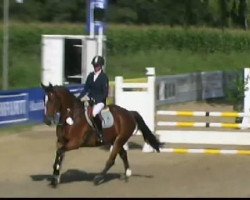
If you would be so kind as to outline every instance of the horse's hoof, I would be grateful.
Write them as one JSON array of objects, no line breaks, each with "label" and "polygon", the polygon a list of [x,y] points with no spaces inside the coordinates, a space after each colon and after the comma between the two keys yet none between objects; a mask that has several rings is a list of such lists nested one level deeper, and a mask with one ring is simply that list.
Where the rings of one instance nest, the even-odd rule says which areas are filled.
[{"label": "horse's hoof", "polygon": [[94,178],[94,185],[98,185],[104,182],[104,175],[98,174],[100,175],[96,175]]},{"label": "horse's hoof", "polygon": [[60,178],[56,176],[57,177],[53,177],[51,181],[51,185],[53,188],[57,188],[58,185],[60,181]]},{"label": "horse's hoof", "polygon": [[126,174],[121,174],[120,176],[120,180],[127,182],[128,182],[129,178],[130,177],[126,176]]}]

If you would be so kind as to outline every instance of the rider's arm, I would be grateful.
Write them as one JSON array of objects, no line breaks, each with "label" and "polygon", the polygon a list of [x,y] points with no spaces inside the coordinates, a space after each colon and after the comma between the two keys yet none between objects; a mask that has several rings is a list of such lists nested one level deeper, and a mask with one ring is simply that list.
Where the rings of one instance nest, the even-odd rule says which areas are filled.
[{"label": "rider's arm", "polygon": [[103,86],[104,94],[105,98],[104,96],[105,100],[108,96],[109,90],[109,80],[107,76],[105,76],[105,80]]},{"label": "rider's arm", "polygon": [[90,73],[87,78],[86,82],[84,86],[84,88],[78,97],[80,99],[86,95],[89,91],[90,87]]}]

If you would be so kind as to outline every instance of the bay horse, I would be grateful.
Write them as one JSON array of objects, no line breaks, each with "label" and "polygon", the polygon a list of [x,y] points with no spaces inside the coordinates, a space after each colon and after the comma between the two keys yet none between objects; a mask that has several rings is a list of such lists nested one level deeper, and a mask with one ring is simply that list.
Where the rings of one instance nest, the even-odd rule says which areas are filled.
[{"label": "bay horse", "polygon": [[[56,127],[57,143],[56,155],[53,167],[53,176],[50,184],[55,187],[60,183],[60,171],[63,159],[66,151],[74,150],[84,146],[93,147],[100,146],[96,132],[89,123],[85,111],[91,108],[87,107],[84,107],[82,102],[72,93],[71,93],[67,87],[63,86],[54,86],[50,83],[47,87],[41,83],[41,86],[45,93],[45,105],[44,123],[47,125],[55,124],[56,119],[59,113],[59,119]],[[113,124],[111,127],[103,129],[104,144],[109,145],[113,145],[111,152],[103,170],[99,174],[94,177],[94,184],[97,185],[103,182],[108,171],[113,166],[118,153],[122,160],[125,170],[125,178],[128,178],[131,174],[131,172],[127,156],[127,153],[123,146],[133,134],[136,128],[141,130],[144,140],[158,152],[160,152],[160,143],[154,134],[149,129],[141,115],[136,111],[129,111],[117,105],[113,104],[107,106],[113,117]]]}]

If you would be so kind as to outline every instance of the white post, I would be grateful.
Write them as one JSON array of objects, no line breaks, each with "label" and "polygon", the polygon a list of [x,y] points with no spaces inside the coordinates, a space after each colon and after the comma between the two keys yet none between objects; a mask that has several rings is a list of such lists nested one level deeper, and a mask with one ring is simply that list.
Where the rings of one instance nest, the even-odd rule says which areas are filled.
[{"label": "white post", "polygon": [[115,79],[115,100],[116,98],[115,102],[120,102],[119,99],[120,98],[121,98],[122,87],[123,81],[123,77],[119,76],[116,76]]},{"label": "white post", "polygon": [[3,90],[7,90],[9,86],[9,0],[4,0],[3,11],[4,16],[2,17],[4,18],[3,29],[3,64],[2,71],[3,69],[2,78],[2,82]]},{"label": "white post", "polygon": [[155,130],[155,76],[152,76],[148,77],[148,92],[149,100],[149,104],[147,108],[149,110],[150,116],[151,117],[149,127],[152,132],[156,131]]},{"label": "white post", "polygon": [[[127,108],[134,110],[137,110],[143,117],[150,130],[154,133],[155,129],[155,77],[154,70],[150,68],[148,75],[148,79],[146,84],[144,84],[143,88],[147,90],[145,91],[139,91],[135,96],[136,102],[133,102],[136,104],[130,105],[126,105],[126,102],[124,102],[124,94],[126,93],[129,97],[133,99],[133,92],[128,92],[128,91],[124,93],[123,88],[123,77],[119,77],[121,76],[115,78],[115,102],[119,104],[120,103]],[[153,148],[149,145],[145,143],[142,150],[144,152],[154,152]],[[131,103],[131,99],[130,99],[125,100]],[[141,87],[140,83],[137,83],[138,87]],[[135,108],[134,105],[135,105],[139,106]]]},{"label": "white post", "polygon": [[[250,68],[244,68],[244,84],[246,89],[244,93],[244,112],[245,114],[249,114],[250,112]],[[245,125],[250,123],[250,121],[249,117],[243,117],[242,124]]]},{"label": "white post", "polygon": [[[149,105],[147,107],[148,110],[151,118],[150,121],[149,128],[153,133],[154,135],[155,129],[155,69],[153,68],[145,68],[147,69],[147,73],[145,74],[149,75],[148,78],[148,89]],[[149,144],[145,143],[142,150],[144,152],[150,153],[148,152],[154,152],[154,150]]]},{"label": "white post", "polygon": [[98,51],[97,52],[99,56],[102,56],[103,52],[102,53],[103,45],[103,26],[101,24],[101,22],[100,22],[98,30],[98,39],[97,37],[98,42],[97,40],[98,46],[97,44],[98,48]]}]

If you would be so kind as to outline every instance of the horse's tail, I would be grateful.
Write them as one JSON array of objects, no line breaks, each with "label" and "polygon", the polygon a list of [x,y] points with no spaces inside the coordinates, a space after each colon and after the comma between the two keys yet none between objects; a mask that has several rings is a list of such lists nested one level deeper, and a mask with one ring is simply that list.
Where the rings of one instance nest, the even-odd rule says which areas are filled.
[{"label": "horse's tail", "polygon": [[138,129],[142,132],[145,143],[146,142],[153,148],[158,152],[160,152],[160,148],[161,144],[156,137],[151,131],[146,124],[144,120],[140,114],[136,111],[131,111],[131,112],[133,115],[138,125]]}]

